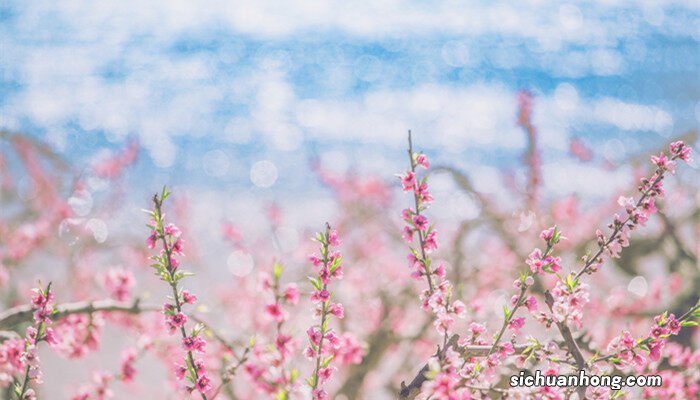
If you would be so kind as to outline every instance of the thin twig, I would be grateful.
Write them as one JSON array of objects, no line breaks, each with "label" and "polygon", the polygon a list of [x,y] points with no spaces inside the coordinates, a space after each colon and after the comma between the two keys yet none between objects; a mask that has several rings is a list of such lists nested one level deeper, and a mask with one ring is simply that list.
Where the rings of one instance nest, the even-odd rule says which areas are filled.
[{"label": "thin twig", "polygon": [[[452,348],[458,352],[462,358],[477,357],[488,357],[491,347],[488,345],[474,345],[460,346],[458,345],[459,335],[455,334],[449,340],[445,349]],[[399,399],[413,399],[419,394],[421,386],[427,379],[426,374],[429,370],[429,365],[427,362],[407,386],[403,381],[401,384],[401,389],[399,395]],[[529,347],[529,344],[518,344],[514,346],[515,352],[517,354]],[[436,357],[443,350],[439,350],[435,353]]]}]

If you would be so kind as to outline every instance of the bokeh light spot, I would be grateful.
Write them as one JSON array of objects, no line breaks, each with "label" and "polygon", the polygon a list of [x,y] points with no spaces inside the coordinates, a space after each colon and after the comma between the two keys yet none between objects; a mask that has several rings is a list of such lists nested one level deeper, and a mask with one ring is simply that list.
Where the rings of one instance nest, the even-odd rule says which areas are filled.
[{"label": "bokeh light spot", "polygon": [[276,181],[278,177],[278,173],[277,168],[273,162],[266,160],[256,162],[251,168],[250,173],[250,179],[253,184],[258,187],[265,188],[271,187]]}]

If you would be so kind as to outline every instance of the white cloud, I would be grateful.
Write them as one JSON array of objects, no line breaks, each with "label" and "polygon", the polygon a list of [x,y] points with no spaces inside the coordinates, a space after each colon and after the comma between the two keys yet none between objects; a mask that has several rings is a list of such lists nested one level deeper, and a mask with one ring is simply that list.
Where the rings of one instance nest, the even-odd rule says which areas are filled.
[{"label": "white cloud", "polygon": [[542,136],[542,141],[545,145],[563,150],[568,146],[568,131],[574,128],[580,129],[592,125],[600,125],[622,131],[651,131],[665,136],[673,127],[674,121],[669,112],[659,106],[626,102],[622,100],[608,97],[583,99],[579,94],[576,88],[568,83],[561,83],[551,95],[536,97],[532,120]]},{"label": "white cloud", "polygon": [[368,142],[395,143],[403,141],[407,130],[412,129],[430,137],[433,146],[459,151],[467,146],[481,146],[498,145],[506,147],[518,147],[522,145],[521,135],[513,122],[515,102],[514,94],[501,85],[478,85],[462,88],[445,85],[422,85],[415,88],[402,90],[377,90],[368,93],[360,99],[323,101],[316,99],[302,101],[296,109],[297,121],[309,136],[341,140],[355,138]]},{"label": "white cloud", "polygon": [[[627,18],[635,3],[623,1],[565,5],[541,1],[524,1],[508,7],[486,3],[439,2],[431,4],[392,1],[320,3],[308,0],[291,1],[281,8],[278,2],[263,0],[252,2],[211,1],[205,6],[187,1],[121,2],[90,1],[23,3],[13,6],[13,32],[2,39],[11,60],[0,60],[3,72],[21,87],[6,97],[0,112],[3,125],[13,127],[26,118],[44,129],[53,143],[65,143],[66,125],[76,123],[82,130],[103,130],[109,140],[118,141],[130,134],[138,134],[158,166],[171,166],[177,155],[176,136],[207,136],[242,144],[261,139],[275,150],[288,151],[298,150],[306,137],[324,141],[356,141],[385,144],[403,143],[407,128],[430,138],[430,146],[456,152],[470,146],[516,148],[524,147],[524,135],[515,124],[515,92],[502,84],[473,82],[463,87],[452,82],[432,83],[436,64],[473,67],[483,61],[485,51],[474,38],[498,34],[504,47],[500,53],[489,54],[489,63],[506,69],[523,61],[517,45],[522,43],[534,54],[542,54],[541,66],[559,76],[605,75],[618,74],[625,68],[624,56],[614,49],[620,38],[637,36],[645,23],[682,35],[693,30],[670,24],[670,9],[698,10],[696,2],[660,2],[634,18]],[[235,64],[232,75],[223,74],[218,63],[222,57],[235,61],[244,53],[234,44],[222,55],[215,52],[175,55],[162,51],[182,36],[211,33],[212,27],[275,40],[294,33],[333,34],[339,32],[369,40],[399,37],[398,47],[411,45],[405,38],[454,35],[457,39],[439,43],[436,60],[418,60],[413,65],[392,65],[370,54],[341,60],[343,54],[331,43],[321,63],[328,67],[322,95],[303,95],[289,73],[291,55],[281,52],[260,54]],[[674,127],[670,112],[653,105],[628,103],[616,98],[583,98],[572,84],[562,84],[550,95],[537,97],[534,118],[544,146],[565,149],[569,131],[594,122],[626,131],[646,130],[664,133]],[[382,80],[391,76],[395,68],[412,68],[417,82],[408,88],[388,84]],[[118,79],[103,78],[101,74],[114,63],[128,75]],[[368,91],[355,91],[354,84],[373,84]]]},{"label": "white cloud", "polygon": [[635,104],[629,104],[613,98],[604,98],[593,104],[593,117],[600,122],[613,125],[624,130],[649,130],[661,133],[673,127],[673,119],[668,113],[659,107]]},{"label": "white cloud", "polygon": [[[72,62],[58,56],[54,68],[34,67],[25,69],[26,87],[6,105],[6,119],[27,117],[49,130],[54,130],[75,119],[84,130],[104,130],[110,140],[120,140],[129,134],[137,134],[157,165],[168,168],[175,161],[177,149],[173,138],[184,135],[214,137],[236,143],[247,143],[257,137],[276,150],[289,151],[298,149],[306,137],[322,141],[354,141],[392,145],[403,142],[408,128],[426,137],[429,146],[458,153],[468,147],[494,147],[517,149],[525,146],[525,137],[515,122],[517,108],[515,91],[499,84],[479,82],[465,87],[451,84],[423,84],[410,88],[374,89],[358,95],[300,98],[290,78],[280,64],[263,58],[262,67],[243,74],[231,84],[221,84],[214,77],[214,67],[200,59],[169,59],[146,56],[140,61],[144,66],[122,81],[110,81],[97,76],[96,71],[100,66],[92,61],[90,53],[76,52]],[[662,133],[673,127],[673,120],[668,112],[656,106],[629,103],[613,98],[583,99],[573,85],[563,82],[552,94],[538,96],[535,101],[534,121],[542,136],[541,145],[562,149],[566,148],[570,129],[593,123],[611,126],[625,131],[648,130]],[[230,103],[229,96],[248,107],[225,120],[215,111]]]},{"label": "white cloud", "polygon": [[[622,1],[577,2],[561,5],[557,2],[531,1],[514,2],[507,6],[485,2],[435,1],[431,2],[383,0],[350,2],[339,0],[321,2],[309,0],[289,0],[282,6],[275,0],[193,2],[182,0],[99,2],[86,0],[59,3],[48,1],[39,6],[35,3],[21,5],[22,26],[28,31],[39,28],[39,32],[47,32],[41,25],[49,17],[51,22],[62,22],[81,29],[77,33],[86,40],[95,40],[94,31],[104,32],[112,43],[126,40],[125,32],[151,33],[159,37],[168,36],[207,26],[226,26],[241,33],[271,37],[285,36],[295,33],[313,31],[342,31],[352,35],[374,37],[381,35],[429,34],[433,33],[474,36],[489,34],[501,34],[532,39],[544,47],[558,46],[563,43],[594,43],[603,44],[622,36],[634,36],[644,23],[663,29],[668,28],[663,24],[665,10],[674,7],[691,11],[698,9],[697,2],[685,1],[649,2],[640,13],[638,2]],[[676,33],[694,34],[693,28],[688,25],[681,33],[678,26],[673,26]],[[631,18],[630,13],[639,13],[639,17]]]},{"label": "white cloud", "polygon": [[607,170],[596,165],[590,164],[581,164],[574,161],[569,161],[559,160],[556,162],[546,163],[542,166],[543,182],[545,182],[546,192],[556,196],[563,196],[573,193],[577,193],[586,196],[607,196],[611,193],[616,193],[629,187],[632,174],[630,168],[625,167],[612,170]]}]

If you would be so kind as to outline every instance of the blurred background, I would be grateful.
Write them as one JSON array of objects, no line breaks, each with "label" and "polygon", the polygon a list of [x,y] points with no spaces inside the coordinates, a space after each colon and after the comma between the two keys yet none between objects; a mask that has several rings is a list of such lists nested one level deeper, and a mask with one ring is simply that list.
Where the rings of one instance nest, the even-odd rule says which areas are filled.
[{"label": "blurred background", "polygon": [[[124,249],[144,245],[149,198],[166,184],[171,188],[192,249],[188,253],[199,274],[189,285],[214,302],[213,281],[232,288],[270,268],[272,257],[289,261],[290,280],[303,279],[308,238],[326,221],[335,222],[352,238],[353,224],[370,226],[364,217],[380,215],[392,224],[381,235],[395,239],[400,229],[399,211],[409,203],[399,193],[394,175],[407,169],[407,131],[412,129],[415,148],[425,151],[435,166],[445,167],[430,180],[436,200],[430,214],[445,229],[445,259],[466,269],[485,261],[468,252],[508,230],[520,243],[510,247],[514,269],[520,254],[535,242],[538,228],[564,215],[583,241],[609,221],[618,195],[633,195],[638,178],[649,171],[648,156],[679,136],[695,147],[700,116],[700,3],[693,1],[602,1],[586,2],[519,1],[501,5],[492,2],[336,1],[239,2],[137,1],[5,1],[0,6],[0,144],[3,185],[1,210],[2,300],[6,306],[17,304],[36,278],[91,281],[113,264],[142,272],[135,294],[158,293],[141,259]],[[679,223],[680,249],[688,254],[675,270],[658,257],[639,270],[632,259],[618,285],[635,293],[653,286],[650,276],[667,276],[687,268],[691,294],[697,287],[698,156],[669,183],[679,201],[656,231],[662,237]],[[65,368],[69,363],[48,353],[46,384],[60,398],[89,373]],[[411,377],[411,367],[401,373],[398,361],[364,385],[383,388],[388,399],[400,380]],[[124,339],[106,329],[107,347],[88,361],[95,367],[116,356]],[[397,240],[391,262],[405,285],[413,285],[403,264],[405,249]],[[22,254],[11,241],[24,234],[38,250]],[[53,199],[63,199],[68,207],[37,222]],[[530,101],[532,132],[517,122],[525,101]],[[246,337],[254,323],[249,326],[222,326],[229,335]],[[87,294],[56,294],[65,301],[100,295]],[[164,381],[165,369],[144,372]],[[267,254],[254,254],[254,245],[271,249]],[[498,286],[509,288],[512,269]],[[491,300],[505,298],[504,292],[491,291]],[[572,245],[571,261],[583,250]],[[83,273],[82,279],[68,273],[72,267]],[[476,236],[461,242],[470,228]]]}]

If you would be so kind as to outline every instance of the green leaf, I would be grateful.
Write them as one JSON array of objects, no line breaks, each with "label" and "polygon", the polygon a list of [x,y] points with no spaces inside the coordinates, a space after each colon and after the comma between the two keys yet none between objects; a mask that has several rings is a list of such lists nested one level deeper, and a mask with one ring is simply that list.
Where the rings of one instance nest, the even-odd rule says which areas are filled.
[{"label": "green leaf", "polygon": [[415,258],[419,260],[421,259],[421,255],[418,250],[414,248],[410,248],[410,250]]},{"label": "green leaf", "polygon": [[277,262],[275,262],[273,266],[273,276],[275,280],[279,280],[283,270],[283,268],[281,264]]},{"label": "green leaf", "polygon": [[339,268],[342,261],[342,256],[341,256],[334,259],[329,269],[330,274],[332,274]]},{"label": "green leaf", "polygon": [[578,283],[578,279],[574,280],[572,275],[570,274],[569,274],[566,279],[566,283],[568,287],[572,290],[575,288]]},{"label": "green leaf", "polygon": [[162,280],[170,284],[172,284],[172,279],[169,273],[166,272],[168,271],[163,270],[159,272]]},{"label": "green leaf", "polygon": [[315,385],[315,375],[312,375],[312,376],[306,379],[307,384],[311,387],[313,388]]},{"label": "green leaf", "polygon": [[508,319],[510,312],[509,308],[505,305],[503,306],[503,310],[504,318]]},{"label": "green leaf", "polygon": [[693,326],[699,326],[700,324],[696,321],[685,321],[681,322],[681,324],[682,327]]},{"label": "green leaf", "polygon": [[191,272],[181,270],[174,273],[174,281],[177,282],[186,277],[192,276],[196,275],[195,274]]},{"label": "green leaf", "polygon": [[311,283],[317,290],[321,290],[322,286],[321,285],[320,279],[308,276],[307,278]]},{"label": "green leaf", "polygon": [[552,238],[551,242],[554,244],[556,244],[559,240],[560,232],[559,234],[558,226],[554,224]]},{"label": "green leaf", "polygon": [[322,363],[322,367],[327,367],[334,357],[334,355],[331,355],[325,359]]},{"label": "green leaf", "polygon": [[325,239],[322,233],[318,232],[315,237],[315,240],[321,243],[324,243],[325,241]]},{"label": "green leaf", "polygon": [[621,390],[618,390],[612,394],[611,399],[611,400],[615,400],[623,397],[626,393]]},{"label": "green leaf", "polygon": [[520,275],[520,281],[522,285],[523,283],[524,285],[525,281],[529,275],[528,272],[521,272]]},{"label": "green leaf", "polygon": [[198,336],[204,328],[204,324],[200,323],[198,323],[192,330],[192,336]]},{"label": "green leaf", "polygon": [[170,195],[172,193],[168,191],[166,186],[164,186],[162,191],[161,198],[162,201],[166,200]]},{"label": "green leaf", "polygon": [[665,313],[662,313],[661,317],[657,324],[660,326],[662,326],[666,321],[667,316],[668,312],[666,311],[663,312]]},{"label": "green leaf", "polygon": [[40,323],[42,324],[39,324],[39,329],[38,329],[36,338],[37,342],[43,338],[45,333],[46,327],[44,323]]}]

